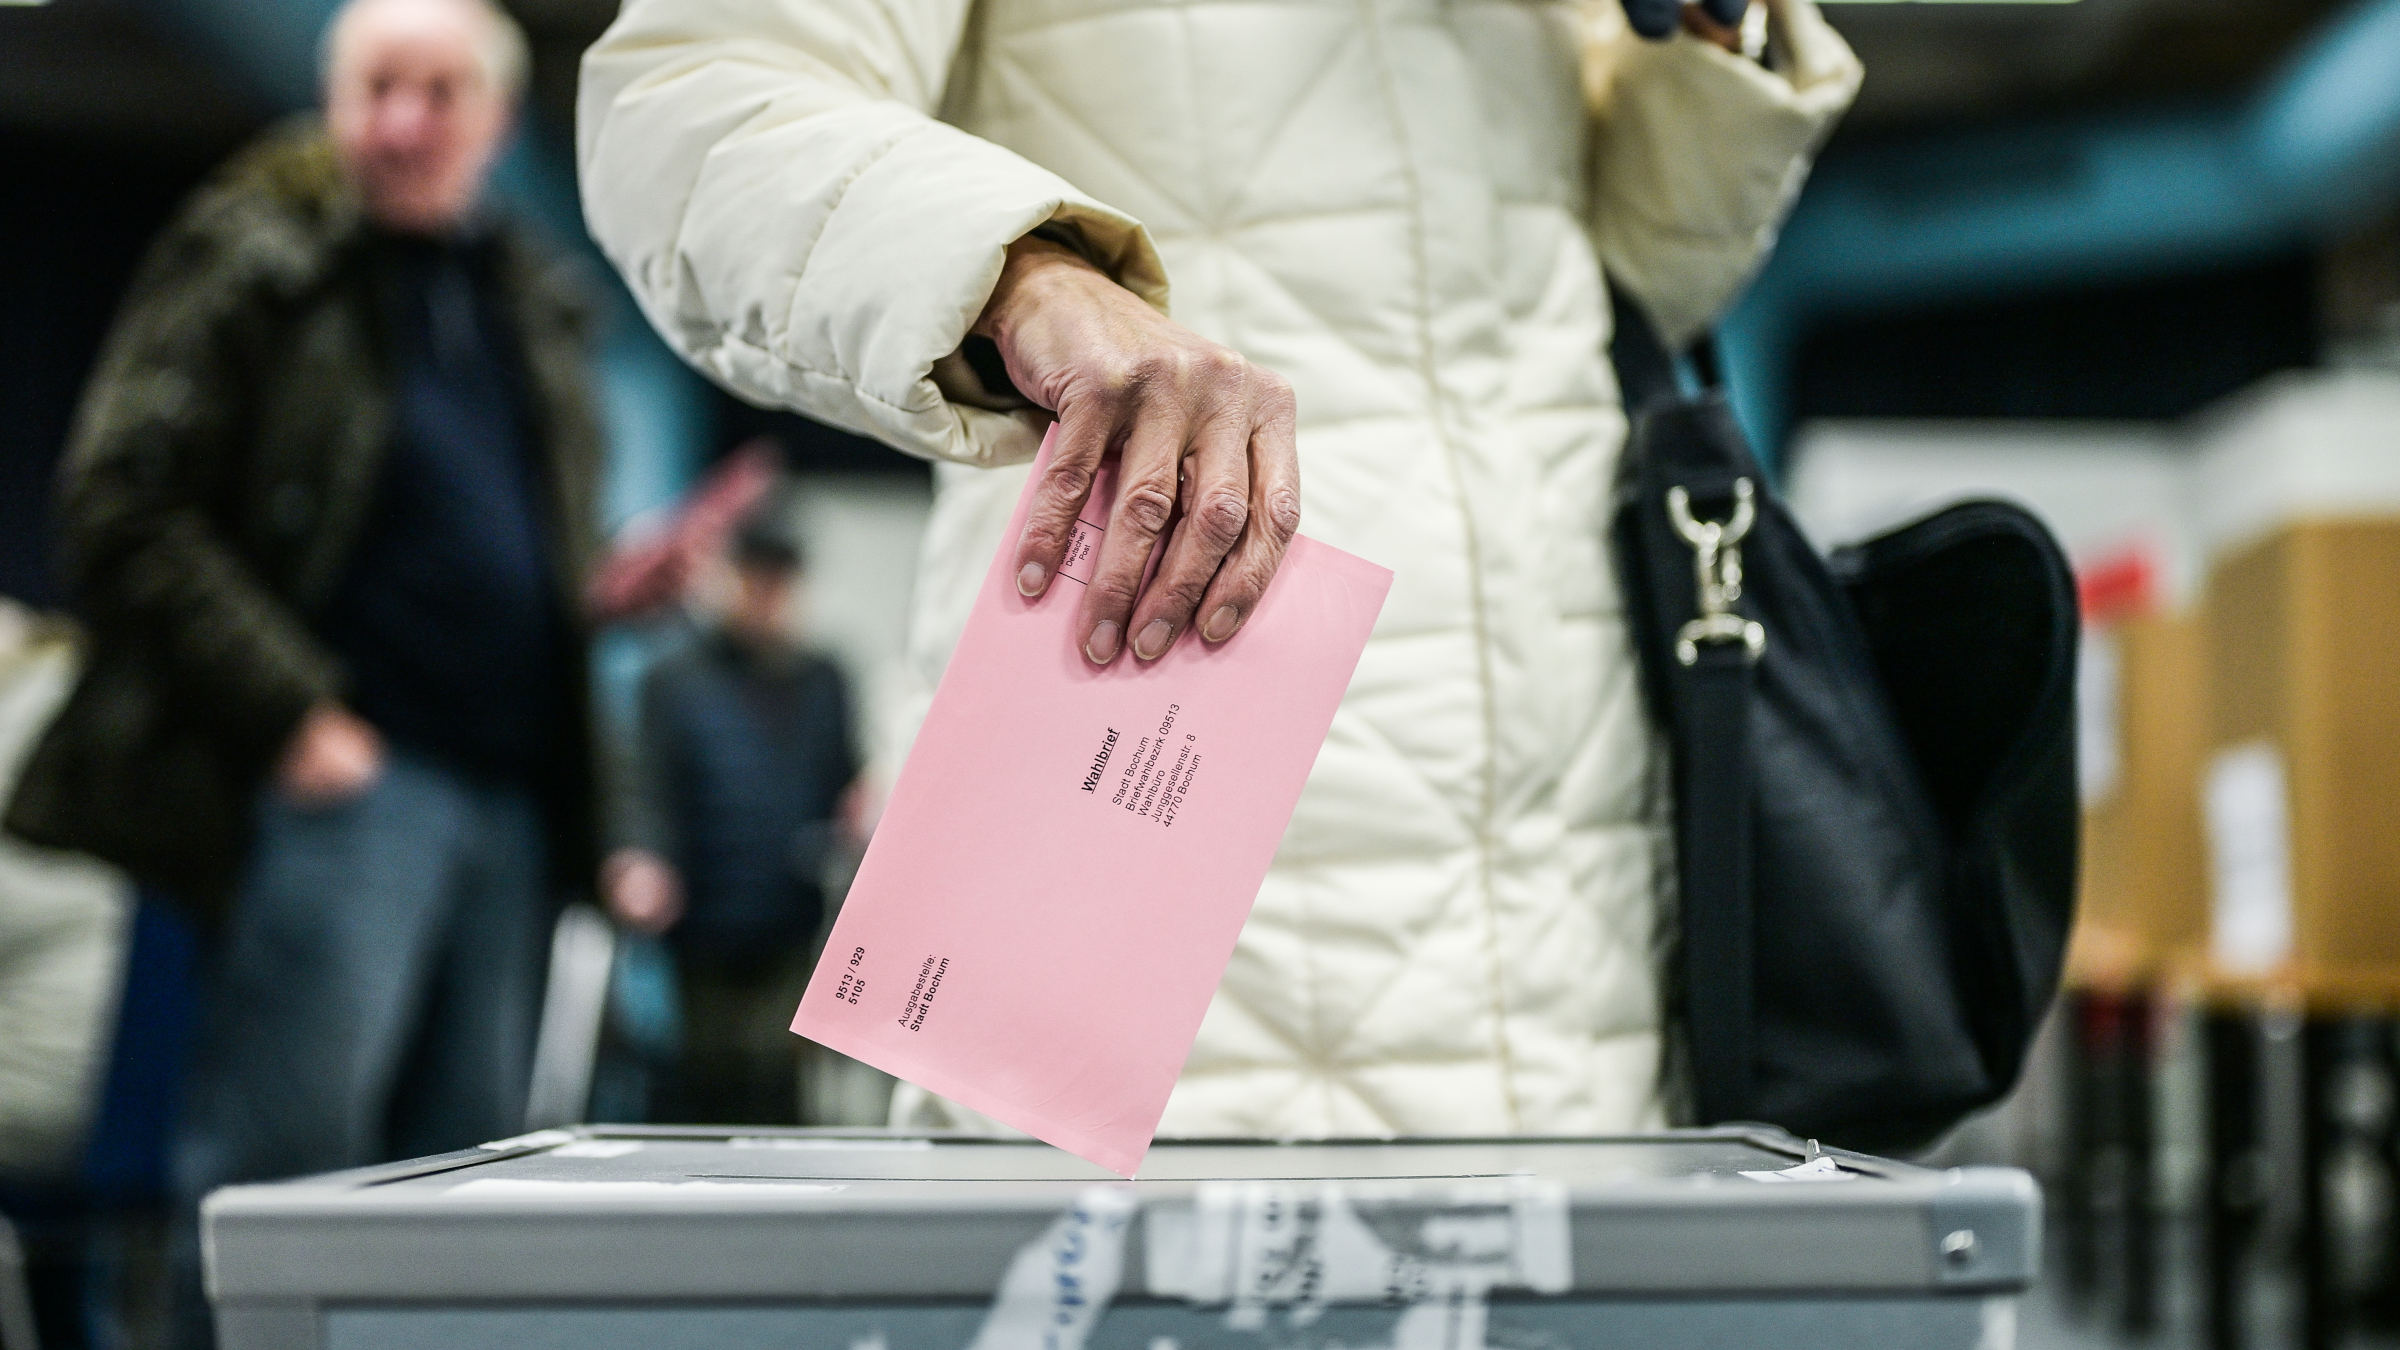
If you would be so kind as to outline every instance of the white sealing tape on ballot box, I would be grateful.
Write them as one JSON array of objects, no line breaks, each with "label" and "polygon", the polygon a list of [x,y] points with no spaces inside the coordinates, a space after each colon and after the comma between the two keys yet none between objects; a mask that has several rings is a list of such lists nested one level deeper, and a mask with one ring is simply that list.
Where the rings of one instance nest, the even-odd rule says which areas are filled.
[{"label": "white sealing tape on ballot box", "polygon": [[1129,1188],[1100,1186],[1085,1190],[1071,1207],[1012,1259],[995,1299],[970,1350],[1079,1350],[1116,1293],[1122,1276],[1125,1241],[1137,1204]]},{"label": "white sealing tape on ballot box", "polygon": [[1338,1182],[1219,1182],[1200,1185],[1191,1207],[1155,1208],[1145,1215],[1146,1284],[1152,1294],[1226,1307],[1226,1325],[1237,1331],[1264,1331],[1272,1316],[1293,1329],[1307,1327],[1336,1303],[1400,1308],[1393,1335],[1394,1350],[1483,1350],[1486,1300],[1491,1289],[1507,1287],[1561,1294],[1570,1286],[1571,1258],[1566,1193],[1557,1183],[1521,1177],[1451,1183],[1433,1206],[1420,1188],[1355,1195]]}]

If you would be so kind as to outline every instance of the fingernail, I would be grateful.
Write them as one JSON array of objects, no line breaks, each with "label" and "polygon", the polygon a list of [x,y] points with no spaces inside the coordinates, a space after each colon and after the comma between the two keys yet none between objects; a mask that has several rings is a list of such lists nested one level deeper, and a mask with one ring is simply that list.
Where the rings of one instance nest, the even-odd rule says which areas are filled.
[{"label": "fingernail", "polygon": [[1239,623],[1239,615],[1233,606],[1220,606],[1208,618],[1202,629],[1203,637],[1210,642],[1221,642],[1232,635]]},{"label": "fingernail", "polygon": [[1152,660],[1161,655],[1170,643],[1173,633],[1172,626],[1163,620],[1153,620],[1137,638],[1134,649],[1137,658],[1145,661]]},{"label": "fingernail", "polygon": [[1119,625],[1113,621],[1103,621],[1096,625],[1088,639],[1084,649],[1088,660],[1097,665],[1104,665],[1111,660],[1118,650],[1120,635]]},{"label": "fingernail", "polygon": [[1043,566],[1037,562],[1027,562],[1020,570],[1017,577],[1017,586],[1021,594],[1029,598],[1041,596],[1046,585],[1047,573]]}]

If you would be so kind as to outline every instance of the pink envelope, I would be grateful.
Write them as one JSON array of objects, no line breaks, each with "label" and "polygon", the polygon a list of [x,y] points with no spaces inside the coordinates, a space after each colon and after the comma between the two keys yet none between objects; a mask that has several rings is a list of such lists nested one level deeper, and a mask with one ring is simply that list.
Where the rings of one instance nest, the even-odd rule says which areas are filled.
[{"label": "pink envelope", "polygon": [[1388,570],[1304,537],[1296,538],[1263,601],[1234,639],[1212,648],[1187,633],[1160,660],[1093,667],[1080,655],[1078,614],[1113,497],[1113,474],[1103,472],[1057,579],[1038,601],[1018,594],[1011,565],[1028,504],[1022,498],[791,1027],[796,1032],[1129,1177],[1141,1161],[1392,581]]}]

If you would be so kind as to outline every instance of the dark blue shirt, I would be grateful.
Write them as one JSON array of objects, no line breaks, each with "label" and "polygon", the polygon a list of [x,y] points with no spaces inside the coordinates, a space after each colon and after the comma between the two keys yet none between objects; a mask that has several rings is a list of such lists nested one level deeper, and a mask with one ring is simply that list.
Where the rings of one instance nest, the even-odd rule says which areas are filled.
[{"label": "dark blue shirt", "polygon": [[528,416],[525,377],[513,333],[497,302],[490,248],[471,240],[386,237],[373,243],[373,269],[383,301],[394,402],[390,445],[356,549],[319,628],[348,669],[352,706],[394,744],[486,777],[526,783],[539,778],[564,708],[563,623],[552,560],[547,475]]},{"label": "dark blue shirt", "polygon": [[822,872],[841,795],[859,770],[846,680],[830,661],[800,651],[754,651],[719,633],[655,665],[645,680],[642,702],[643,841],[672,860],[684,880],[687,912],[669,936],[678,948],[722,961],[770,961],[811,940],[823,918]]}]

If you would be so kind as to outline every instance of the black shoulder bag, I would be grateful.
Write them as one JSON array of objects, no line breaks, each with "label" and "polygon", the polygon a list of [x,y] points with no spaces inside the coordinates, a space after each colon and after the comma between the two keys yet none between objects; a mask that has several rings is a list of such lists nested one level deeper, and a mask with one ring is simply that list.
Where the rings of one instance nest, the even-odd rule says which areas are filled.
[{"label": "black shoulder bag", "polygon": [[1687,398],[1647,317],[1620,302],[1614,355],[1636,423],[1617,475],[1612,541],[1648,705],[1672,746],[1681,954],[1667,978],[1688,1051],[1698,1121],[1763,1121],[1861,1150],[1915,1149],[2010,1089],[2058,983],[2074,900],[2079,825],[2072,704],[2078,621],[2070,570],[2046,527],[2018,506],[1976,500],[1820,558],[1770,489],[1719,391]]}]

